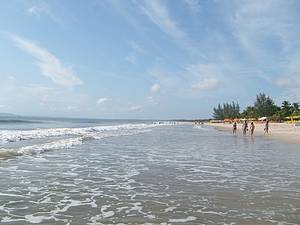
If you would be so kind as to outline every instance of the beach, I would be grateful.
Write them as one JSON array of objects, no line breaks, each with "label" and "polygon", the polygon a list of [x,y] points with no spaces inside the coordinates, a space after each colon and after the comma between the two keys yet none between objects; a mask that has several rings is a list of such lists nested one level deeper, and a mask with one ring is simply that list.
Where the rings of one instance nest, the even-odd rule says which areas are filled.
[{"label": "beach", "polygon": [[[300,144],[300,126],[295,126],[294,124],[280,123],[269,123],[269,133],[267,134],[264,133],[264,129],[265,125],[264,123],[255,123],[255,129],[253,137],[254,136],[263,136],[267,138],[275,138],[286,143],[295,144]],[[206,125],[211,126],[215,128],[220,131],[223,131],[232,132],[232,127],[233,125],[229,123],[206,123]],[[238,124],[237,127],[237,135],[242,135],[242,124]],[[247,135],[250,135],[248,131]],[[250,125],[250,123],[247,124]]]},{"label": "beach", "polygon": [[[126,224],[130,225],[143,224],[164,225],[193,224],[238,224],[242,225],[257,224],[269,225],[276,224],[299,224],[300,220],[299,204],[300,154],[298,146],[283,143],[274,138],[266,138],[257,132],[255,138],[233,135],[228,132],[220,132],[209,126],[184,123],[145,121],[68,120],[62,119],[51,122],[33,118],[28,121],[1,124],[0,135],[1,145],[0,152],[5,156],[0,162],[0,223],[4,225],[40,224],[67,225],[87,224],[91,225],[110,224]],[[219,125],[219,129],[230,129],[227,125]],[[270,133],[274,127],[271,123]]]}]

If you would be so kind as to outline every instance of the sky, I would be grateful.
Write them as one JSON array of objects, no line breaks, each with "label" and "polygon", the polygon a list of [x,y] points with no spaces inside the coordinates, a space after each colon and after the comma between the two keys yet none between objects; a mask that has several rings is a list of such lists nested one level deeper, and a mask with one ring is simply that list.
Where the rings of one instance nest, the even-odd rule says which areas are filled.
[{"label": "sky", "polygon": [[272,97],[278,105],[284,100],[300,102],[300,0],[228,0],[88,0],[84,1],[62,0],[43,1],[35,0],[0,1],[0,112],[39,116],[145,119],[187,119],[211,117],[213,107],[219,103],[236,101],[243,108],[254,102],[256,94],[263,92]]}]

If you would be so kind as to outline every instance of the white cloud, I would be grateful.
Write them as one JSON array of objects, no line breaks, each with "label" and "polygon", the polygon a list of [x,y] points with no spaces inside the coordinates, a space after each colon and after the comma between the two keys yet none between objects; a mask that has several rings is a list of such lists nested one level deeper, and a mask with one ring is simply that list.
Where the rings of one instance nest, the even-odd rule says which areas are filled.
[{"label": "white cloud", "polygon": [[102,104],[108,101],[108,98],[104,97],[103,98],[99,98],[96,103],[98,105]]},{"label": "white cloud", "polygon": [[160,91],[161,88],[159,84],[154,84],[153,86],[152,84],[151,91],[151,92],[155,93]]},{"label": "white cloud", "polygon": [[164,94],[169,94],[179,96],[194,97],[198,97],[199,95],[196,90],[206,91],[211,90],[216,90],[223,86],[226,83],[224,79],[224,74],[230,73],[232,69],[223,64],[205,64],[199,63],[197,64],[187,64],[184,69],[180,70],[175,73],[157,68],[148,71],[149,75],[153,77],[157,80],[159,84],[162,84],[164,88]]},{"label": "white cloud", "polygon": [[135,105],[137,106],[133,106],[129,107],[129,110],[132,111],[141,111],[143,107],[140,105]]},{"label": "white cloud", "polygon": [[41,47],[31,41],[25,40],[18,36],[13,34],[9,34],[9,37],[15,42],[16,46],[31,55],[37,59],[37,64],[41,71],[43,75],[51,79],[55,83],[62,86],[67,87],[71,87],[82,84],[82,82],[73,71],[72,68],[68,67],[62,64],[60,60],[54,55],[50,53],[47,49]]},{"label": "white cloud", "polygon": [[11,75],[12,76],[8,76],[8,79],[12,81],[16,80],[15,79],[15,77]]},{"label": "white cloud", "polygon": [[198,90],[202,91],[213,90],[217,88],[221,85],[221,81],[215,78],[206,78],[202,80],[197,83],[192,85],[192,88]]}]

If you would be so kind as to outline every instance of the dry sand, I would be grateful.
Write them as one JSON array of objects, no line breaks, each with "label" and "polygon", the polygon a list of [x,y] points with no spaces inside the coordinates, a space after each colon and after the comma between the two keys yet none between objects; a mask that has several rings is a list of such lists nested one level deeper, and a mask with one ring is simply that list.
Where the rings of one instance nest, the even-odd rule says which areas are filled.
[{"label": "dry sand", "polygon": [[[294,124],[278,123],[269,123],[269,134],[264,134],[264,123],[255,123],[255,127],[254,136],[265,136],[269,138],[276,138],[284,142],[289,143],[296,144],[300,144],[300,126],[295,126]],[[224,123],[207,123],[207,125],[215,127],[217,130],[224,131],[232,132],[232,124]],[[242,124],[238,124],[237,129],[237,133],[238,135],[242,135]],[[249,131],[246,135],[250,135]]]}]

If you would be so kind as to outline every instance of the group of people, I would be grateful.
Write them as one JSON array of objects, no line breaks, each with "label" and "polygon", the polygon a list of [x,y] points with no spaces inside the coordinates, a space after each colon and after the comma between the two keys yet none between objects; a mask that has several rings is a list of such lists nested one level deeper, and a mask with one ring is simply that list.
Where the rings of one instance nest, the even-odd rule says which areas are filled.
[{"label": "group of people", "polygon": [[[248,127],[248,122],[245,120],[242,126],[242,131],[244,136],[245,135],[247,134],[247,131],[251,131],[250,132],[251,137],[254,133],[255,127],[254,122],[251,122],[250,125],[249,130]],[[269,121],[266,121],[264,131],[264,132],[266,135],[269,131]],[[234,122],[233,127],[233,134],[236,134],[237,130],[237,124],[238,123]]]}]

